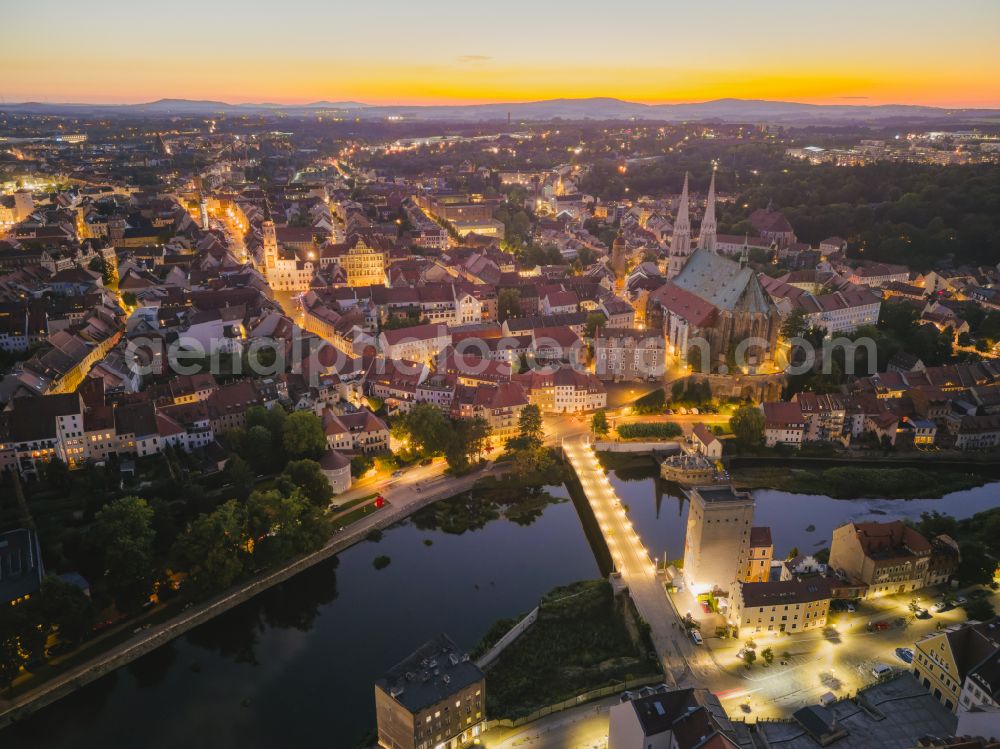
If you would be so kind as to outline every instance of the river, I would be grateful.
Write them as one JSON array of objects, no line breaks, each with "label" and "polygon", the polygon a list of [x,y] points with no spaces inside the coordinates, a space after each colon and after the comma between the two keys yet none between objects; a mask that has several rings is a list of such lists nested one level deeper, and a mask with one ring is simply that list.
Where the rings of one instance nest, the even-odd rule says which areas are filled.
[{"label": "river", "polygon": [[[459,535],[418,528],[411,520],[387,530],[380,542],[365,542],[271,590],[0,733],[2,746],[62,749],[101,747],[187,748],[323,747],[350,749],[374,724],[373,681],[383,672],[430,637],[446,631],[464,648],[472,648],[496,619],[528,612],[550,588],[601,574],[572,502],[547,504],[537,519],[523,526],[501,518]],[[797,545],[803,552],[826,545],[833,527],[852,518],[918,517],[923,510],[938,509],[962,518],[999,503],[996,484],[931,500],[838,500],[772,491],[757,491],[757,524],[771,526],[778,556]],[[610,476],[648,549],[674,559],[682,554],[688,503],[648,473],[629,471],[630,480]],[[392,563],[383,570],[374,570],[373,559],[388,554]],[[548,490],[558,498],[569,497],[563,486]]]},{"label": "river", "polygon": [[[994,483],[953,493],[940,498],[903,500],[867,499],[846,500],[767,489],[755,490],[753,494],[756,503],[754,525],[771,527],[775,559],[784,558],[793,547],[806,554],[829,545],[833,529],[851,520],[886,521],[898,519],[919,519],[921,513],[935,510],[962,519],[989,508],[1000,506],[1000,483]],[[627,505],[631,521],[651,554],[673,560],[683,556],[688,504],[675,485],[655,478],[655,468],[647,472],[633,469],[626,473],[628,480],[613,474],[609,477],[623,503]]]}]

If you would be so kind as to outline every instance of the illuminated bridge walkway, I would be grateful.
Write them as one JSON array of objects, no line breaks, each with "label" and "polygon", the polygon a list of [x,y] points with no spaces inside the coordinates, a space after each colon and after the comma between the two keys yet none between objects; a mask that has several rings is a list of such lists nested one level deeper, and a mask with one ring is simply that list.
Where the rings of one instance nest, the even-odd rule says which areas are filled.
[{"label": "illuminated bridge walkway", "polygon": [[656,573],[656,567],[631,524],[617,494],[611,485],[588,439],[584,437],[564,439],[562,445],[564,454],[576,473],[605,540],[616,570],[621,576],[640,615],[650,625],[652,642],[661,661],[667,681],[676,687],[686,669],[686,656],[691,646],[686,637],[679,618],[668,599],[662,583]]}]

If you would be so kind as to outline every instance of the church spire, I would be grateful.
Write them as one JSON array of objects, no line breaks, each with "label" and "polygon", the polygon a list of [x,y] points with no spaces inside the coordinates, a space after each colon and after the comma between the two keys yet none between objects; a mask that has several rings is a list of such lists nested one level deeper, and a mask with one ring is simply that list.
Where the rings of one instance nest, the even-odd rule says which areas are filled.
[{"label": "church spire", "polygon": [[699,248],[714,252],[716,250],[717,234],[715,184],[715,169],[713,168],[708,194],[706,210],[700,229],[698,243]]},{"label": "church spire", "polygon": [[685,173],[684,183],[678,206],[670,244],[667,276],[672,279],[679,274],[691,252],[691,230],[689,214],[688,181],[688,174]]}]

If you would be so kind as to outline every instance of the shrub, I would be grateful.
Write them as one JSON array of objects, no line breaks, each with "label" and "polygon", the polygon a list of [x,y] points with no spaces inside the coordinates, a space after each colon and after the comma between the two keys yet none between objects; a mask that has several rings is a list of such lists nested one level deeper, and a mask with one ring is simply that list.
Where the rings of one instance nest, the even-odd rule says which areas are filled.
[{"label": "shrub", "polygon": [[678,424],[670,422],[664,423],[648,423],[626,424],[622,425],[617,428],[617,432],[622,439],[666,439],[678,437],[682,434],[682,429]]}]

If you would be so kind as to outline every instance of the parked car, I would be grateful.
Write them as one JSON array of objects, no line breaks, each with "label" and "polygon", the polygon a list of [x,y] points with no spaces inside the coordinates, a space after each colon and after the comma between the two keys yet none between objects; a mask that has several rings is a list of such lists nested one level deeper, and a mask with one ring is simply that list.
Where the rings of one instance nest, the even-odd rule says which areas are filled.
[{"label": "parked car", "polygon": [[708,601],[702,599],[699,603],[704,613],[708,614],[712,612],[711,606]]},{"label": "parked car", "polygon": [[942,600],[937,602],[932,606],[932,610],[937,613],[945,612],[951,610],[953,607],[951,603],[945,600]]},{"label": "parked car", "polygon": [[846,606],[846,611],[849,613],[855,613],[856,611],[856,606],[852,603],[847,603]]},{"label": "parked car", "polygon": [[694,415],[699,415],[699,409],[695,407],[690,408],[690,413]]},{"label": "parked car", "polygon": [[914,652],[911,648],[905,647],[900,647],[895,649],[895,655],[902,661],[907,664],[911,664],[913,662]]},{"label": "parked car", "polygon": [[926,608],[919,607],[914,610],[914,616],[918,619],[925,620],[931,618],[931,615]]},{"label": "parked car", "polygon": [[703,638],[700,632],[696,629],[692,629],[690,632],[690,636],[695,645],[703,645]]},{"label": "parked car", "polygon": [[391,474],[393,478],[401,476],[403,474],[403,470],[396,470]]},{"label": "parked car", "polygon": [[876,664],[871,670],[872,675],[877,679],[881,679],[891,675],[893,671],[891,667],[885,664]]},{"label": "parked car", "polygon": [[957,606],[963,606],[968,603],[968,599],[964,596],[957,596],[954,601]]}]

